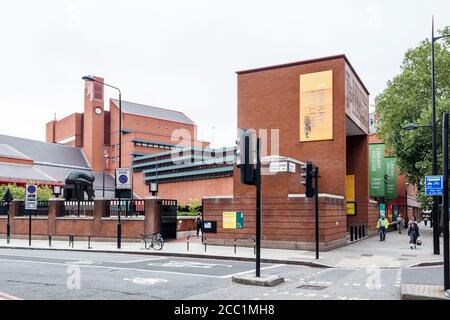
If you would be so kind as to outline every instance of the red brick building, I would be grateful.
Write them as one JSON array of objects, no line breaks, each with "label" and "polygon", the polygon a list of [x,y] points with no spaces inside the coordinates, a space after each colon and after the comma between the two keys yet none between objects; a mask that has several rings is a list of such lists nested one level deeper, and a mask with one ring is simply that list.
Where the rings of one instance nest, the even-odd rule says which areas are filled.
[{"label": "red brick building", "polygon": [[[114,198],[114,173],[119,164],[119,100],[109,99],[109,103],[105,107],[103,78],[95,77],[98,82],[86,81],[84,89],[84,112],[72,114],[60,120],[53,120],[46,124],[46,143],[37,141],[6,136],[0,136],[0,183],[25,183],[31,179],[45,185],[61,185],[71,171],[85,171],[94,174],[95,178],[94,186],[97,198],[102,196],[103,176],[105,176],[105,198]],[[125,101],[122,101],[121,133],[122,137],[122,167],[132,168],[135,160],[142,163],[146,156],[168,157],[165,165],[177,158],[178,148],[200,148],[200,154],[210,154],[216,152],[209,149],[209,143],[197,139],[197,125],[182,112]],[[232,195],[232,168],[228,167],[228,173],[220,175],[207,174],[200,175],[198,171],[208,169],[214,165],[202,163],[204,159],[197,159],[197,166],[184,165],[182,169],[178,168],[171,171],[185,171],[183,179],[145,179],[146,173],[141,170],[133,170],[132,188],[135,196],[143,198],[149,195],[149,184],[151,180],[160,183],[158,196],[177,200],[182,203],[192,200],[199,200],[206,195]],[[141,168],[150,170],[153,163],[149,162],[150,169],[146,167]],[[163,172],[170,174],[167,167]],[[171,157],[172,150],[175,156]]]},{"label": "red brick building", "polygon": [[[328,249],[345,244],[348,227],[355,224],[364,224],[370,233],[374,233],[377,216],[377,205],[369,200],[368,183],[369,93],[346,57],[341,55],[237,72],[238,92],[238,128],[253,129],[261,136],[266,134],[267,155],[273,156],[262,158],[266,167],[278,155],[282,161],[292,163],[292,170],[262,177],[262,210],[263,246],[308,249],[314,248],[314,222],[313,199],[305,198],[300,176],[300,165],[309,160],[320,168],[320,244],[322,249]],[[208,234],[208,241],[231,244],[236,236],[249,237],[255,235],[255,187],[240,184],[239,170],[234,170],[233,197],[204,197],[205,221],[217,221],[217,233]],[[223,229],[223,212],[244,211],[244,227],[240,229]],[[350,197],[346,191],[347,176],[354,176],[354,185],[352,199],[357,203],[357,215],[351,216],[346,215],[346,203]],[[278,132],[279,145],[273,148],[271,132]],[[318,135],[317,139],[306,140],[314,134]]]}]

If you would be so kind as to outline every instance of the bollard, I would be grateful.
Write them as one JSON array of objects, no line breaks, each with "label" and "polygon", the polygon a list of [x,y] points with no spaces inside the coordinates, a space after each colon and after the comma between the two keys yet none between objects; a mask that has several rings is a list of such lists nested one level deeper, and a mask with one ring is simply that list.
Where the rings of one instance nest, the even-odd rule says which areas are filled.
[{"label": "bollard", "polygon": [[[204,238],[204,239],[205,253],[207,251],[207,247],[206,238]],[[203,236],[202,237],[203,239]]]},{"label": "bollard", "polygon": [[358,229],[359,233],[359,238],[362,239],[362,225],[359,225]]},{"label": "bollard", "polygon": [[365,235],[365,233],[366,229],[365,231],[366,226],[364,224],[362,227],[362,236],[364,239]]},{"label": "bollard", "polygon": [[358,240],[358,237],[357,226],[354,226],[354,236],[355,240]]},{"label": "bollard", "polygon": [[50,233],[48,236],[49,243],[49,247],[52,247],[52,236]]},{"label": "bollard", "polygon": [[256,242],[254,239],[254,255],[256,255]]},{"label": "bollard", "polygon": [[69,248],[72,244],[72,248],[74,248],[74,235],[69,235]]},{"label": "bollard", "polygon": [[7,226],[7,237],[6,235],[7,240],[7,244],[10,244],[10,224],[8,221]]},{"label": "bollard", "polygon": [[92,249],[91,244],[91,235],[89,235],[88,238],[88,249]]},{"label": "bollard", "polygon": [[353,228],[353,226],[350,226],[350,240],[351,242],[354,241]]},{"label": "bollard", "polygon": [[234,254],[236,254],[236,238],[234,241]]},{"label": "bollard", "polygon": [[187,239],[187,251],[189,251],[189,240],[190,236],[188,236]]}]

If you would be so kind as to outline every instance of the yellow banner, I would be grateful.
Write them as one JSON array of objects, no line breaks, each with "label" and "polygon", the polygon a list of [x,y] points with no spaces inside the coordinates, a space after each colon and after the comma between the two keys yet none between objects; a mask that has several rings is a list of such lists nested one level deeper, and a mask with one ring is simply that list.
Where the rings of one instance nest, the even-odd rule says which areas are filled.
[{"label": "yellow banner", "polygon": [[223,212],[223,229],[236,229],[236,212]]},{"label": "yellow banner", "polygon": [[320,72],[300,75],[300,142],[312,141],[329,140],[333,139],[333,74],[332,70]]},{"label": "yellow banner", "polygon": [[347,175],[346,178],[345,185],[346,191],[345,196],[346,194],[346,201],[353,202],[351,201],[355,201],[355,176],[353,175]]}]

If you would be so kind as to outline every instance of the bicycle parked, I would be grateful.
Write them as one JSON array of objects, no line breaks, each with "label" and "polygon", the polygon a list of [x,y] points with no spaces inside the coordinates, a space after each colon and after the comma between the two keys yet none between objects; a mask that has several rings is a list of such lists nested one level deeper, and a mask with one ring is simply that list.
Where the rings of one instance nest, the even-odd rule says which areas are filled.
[{"label": "bicycle parked", "polygon": [[142,243],[144,249],[149,250],[151,247],[155,250],[162,250],[162,249],[164,245],[164,241],[162,235],[159,233],[154,233],[152,234],[141,234],[142,239],[141,243]]}]

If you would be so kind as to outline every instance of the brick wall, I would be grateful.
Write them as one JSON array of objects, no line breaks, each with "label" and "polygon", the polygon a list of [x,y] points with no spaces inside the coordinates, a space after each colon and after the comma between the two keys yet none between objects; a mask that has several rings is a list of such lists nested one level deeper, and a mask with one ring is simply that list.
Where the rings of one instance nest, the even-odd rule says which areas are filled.
[{"label": "brick wall", "polygon": [[[314,200],[302,197],[264,197],[262,205],[262,246],[270,248],[281,248],[313,250],[315,245],[315,227]],[[235,198],[207,198],[203,199],[204,207],[204,221],[217,221],[217,233],[208,234],[208,243],[231,245],[236,237],[255,237],[255,197]],[[328,250],[343,245],[346,240],[346,221],[344,200],[326,196],[321,196],[319,200],[319,239],[321,249]],[[244,212],[244,229],[223,229],[223,214],[227,211],[239,211]]]},{"label": "brick wall", "polygon": [[[32,216],[32,236],[46,236],[51,233],[54,236],[64,236],[73,235],[81,237],[91,236],[97,238],[115,238],[117,235],[117,218],[104,217],[105,210],[105,200],[95,200],[94,213],[92,217],[59,217],[60,200],[49,200],[49,205],[48,216]],[[148,233],[159,232],[160,228],[159,223],[159,217],[160,213],[158,204],[159,198],[150,198],[145,200],[145,215],[138,217],[122,217],[121,221],[123,238],[139,239],[141,233]],[[20,201],[13,201],[10,210],[10,214],[11,236],[23,236],[28,235],[29,221],[29,217],[18,216]],[[7,221],[7,217],[2,215],[0,218],[0,234],[5,234]],[[178,229],[181,231],[189,230],[192,219],[187,219],[181,223]]]}]

